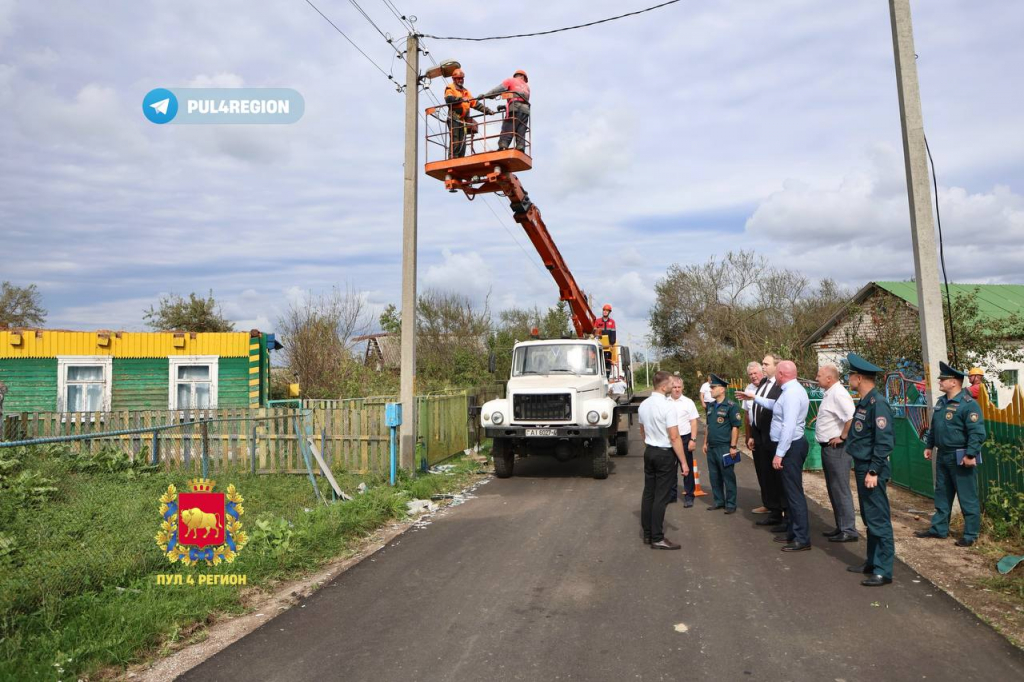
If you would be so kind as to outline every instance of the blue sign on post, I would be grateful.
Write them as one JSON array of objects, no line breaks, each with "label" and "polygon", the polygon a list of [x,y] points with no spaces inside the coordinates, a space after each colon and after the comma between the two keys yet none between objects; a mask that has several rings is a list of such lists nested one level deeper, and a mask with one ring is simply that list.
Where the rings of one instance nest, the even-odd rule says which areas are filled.
[{"label": "blue sign on post", "polygon": [[385,424],[390,430],[390,483],[393,487],[396,481],[397,471],[397,440],[398,436],[397,432],[398,428],[402,423],[402,403],[386,403],[385,408]]},{"label": "blue sign on post", "polygon": [[396,427],[402,424],[402,403],[386,403],[385,410],[385,422],[387,427]]}]

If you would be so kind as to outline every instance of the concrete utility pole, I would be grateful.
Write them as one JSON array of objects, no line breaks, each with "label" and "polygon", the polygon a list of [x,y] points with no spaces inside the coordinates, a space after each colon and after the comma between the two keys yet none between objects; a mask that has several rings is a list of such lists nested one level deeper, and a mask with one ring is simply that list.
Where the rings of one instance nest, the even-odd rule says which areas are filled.
[{"label": "concrete utility pole", "polygon": [[400,466],[408,470],[414,468],[418,416],[416,408],[415,389],[416,354],[415,350],[417,283],[417,205],[418,179],[418,125],[419,105],[418,96],[419,78],[418,65],[419,61],[418,36],[412,32],[407,39],[406,53],[407,69],[406,89],[403,236],[401,331],[400,397],[403,410],[400,441]]},{"label": "concrete utility pole", "polygon": [[916,278],[919,316],[928,405],[934,405],[938,395],[938,362],[947,359],[947,354],[934,220],[932,210],[932,199],[923,126],[923,121],[909,0],[890,0],[890,9],[908,192]]}]

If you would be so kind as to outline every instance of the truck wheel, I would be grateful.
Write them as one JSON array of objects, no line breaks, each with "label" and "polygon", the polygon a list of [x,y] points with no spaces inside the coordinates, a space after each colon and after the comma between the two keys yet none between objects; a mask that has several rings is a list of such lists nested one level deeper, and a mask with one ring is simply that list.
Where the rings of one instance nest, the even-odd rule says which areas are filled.
[{"label": "truck wheel", "polygon": [[496,478],[508,478],[513,476],[514,466],[514,453],[511,444],[507,439],[493,439],[493,456]]},{"label": "truck wheel", "polygon": [[618,434],[615,439],[616,455],[620,457],[626,456],[628,453],[628,434],[624,433],[622,434]]},{"label": "truck wheel", "polygon": [[609,474],[609,464],[608,443],[605,438],[599,438],[592,441],[591,449],[593,473],[594,479],[606,479]]}]

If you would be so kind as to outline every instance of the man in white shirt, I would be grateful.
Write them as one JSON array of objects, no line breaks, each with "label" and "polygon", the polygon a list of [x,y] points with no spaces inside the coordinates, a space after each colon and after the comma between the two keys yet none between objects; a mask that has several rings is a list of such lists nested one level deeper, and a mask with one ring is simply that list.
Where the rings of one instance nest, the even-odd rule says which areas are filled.
[{"label": "man in white shirt", "polygon": [[609,385],[609,396],[618,402],[621,402],[623,397],[626,395],[628,387],[625,379],[621,376],[616,376]]},{"label": "man in white shirt", "polygon": [[[676,407],[678,414],[678,427],[686,458],[686,462],[690,471],[684,474],[684,508],[693,507],[695,487],[693,468],[693,453],[696,448],[695,436],[699,415],[694,401],[683,394],[684,385],[681,377],[674,375],[671,379],[670,400]],[[677,482],[674,477],[672,490],[670,494],[670,504],[678,498]]]},{"label": "man in white shirt", "polygon": [[710,378],[702,384],[699,390],[699,396],[705,407],[706,414],[710,411],[711,407],[715,401],[712,395],[710,383]]},{"label": "man in white shirt", "polygon": [[677,466],[681,466],[685,476],[689,472],[679,432],[677,411],[675,405],[667,399],[666,395],[670,389],[670,374],[660,370],[654,375],[652,395],[639,406],[640,433],[645,442],[644,465],[645,482],[642,500],[641,515],[642,532],[645,543],[649,543],[652,549],[677,550],[680,546],[664,537],[664,518],[672,483],[675,479]]},{"label": "man in white shirt", "polygon": [[845,450],[845,442],[855,411],[854,401],[840,381],[840,372],[834,364],[824,364],[819,367],[816,379],[824,392],[815,423],[815,437],[821,448],[823,468],[829,497],[833,509],[836,529],[822,533],[832,542],[856,542],[859,536],[856,530],[853,502],[849,482],[852,460]]}]

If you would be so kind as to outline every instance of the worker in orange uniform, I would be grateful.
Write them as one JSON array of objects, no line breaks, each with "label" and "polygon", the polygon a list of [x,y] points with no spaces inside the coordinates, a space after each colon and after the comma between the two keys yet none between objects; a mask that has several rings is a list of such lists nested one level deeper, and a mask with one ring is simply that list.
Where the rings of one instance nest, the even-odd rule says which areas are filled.
[{"label": "worker in orange uniform", "polygon": [[450,158],[462,158],[465,154],[467,133],[472,128],[475,132],[476,124],[469,119],[470,108],[474,108],[483,113],[488,115],[496,113],[481,102],[474,100],[469,90],[464,87],[465,73],[460,67],[452,73],[452,82],[445,89],[445,101],[449,106],[448,124],[450,137]]},{"label": "worker in orange uniform", "polygon": [[984,371],[977,367],[971,368],[968,375],[969,385],[967,389],[974,400],[979,400],[980,390],[984,380]]},{"label": "worker in orange uniform", "polygon": [[511,145],[514,136],[515,147],[518,151],[525,152],[526,138],[530,115],[530,88],[528,84],[528,76],[524,70],[519,69],[514,72],[513,77],[505,79],[501,84],[480,97],[484,99],[500,96],[508,100],[508,106],[498,145],[499,151],[507,149]]},{"label": "worker in orange uniform", "polygon": [[609,304],[604,304],[602,311],[602,317],[595,322],[595,334],[598,338],[603,335],[607,335],[609,339],[609,343],[613,345],[616,343],[616,328],[614,320],[610,316],[613,307]]}]

